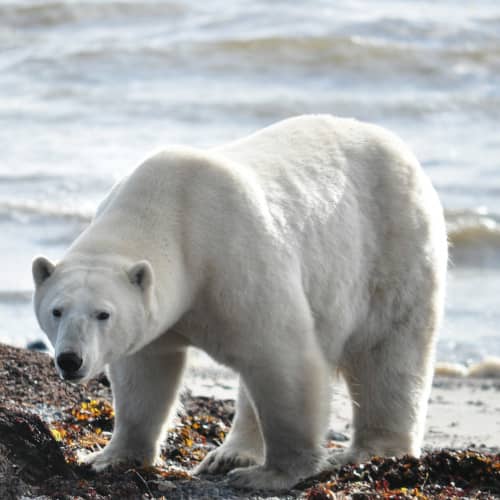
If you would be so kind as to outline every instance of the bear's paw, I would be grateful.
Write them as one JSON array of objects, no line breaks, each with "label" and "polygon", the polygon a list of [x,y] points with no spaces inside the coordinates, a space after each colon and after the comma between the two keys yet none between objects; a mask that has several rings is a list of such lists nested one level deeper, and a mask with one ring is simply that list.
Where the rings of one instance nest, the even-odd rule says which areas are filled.
[{"label": "bear's paw", "polygon": [[241,449],[228,445],[223,445],[209,453],[205,458],[198,466],[195,471],[196,474],[209,474],[213,475],[218,474],[222,474],[236,468],[241,468],[251,466],[257,464],[258,460],[257,454],[252,450]]},{"label": "bear's paw", "polygon": [[143,451],[120,449],[114,449],[109,446],[101,451],[92,453],[79,457],[81,465],[82,464],[91,466],[94,471],[99,472],[115,466],[124,465],[129,465],[139,467],[145,467],[153,465],[155,461],[155,454],[154,452],[142,450]]},{"label": "bear's paw", "polygon": [[237,488],[248,489],[282,491],[289,490],[302,479],[310,475],[310,473],[305,473],[298,476],[287,471],[280,470],[262,465],[250,466],[252,467],[233,469],[228,475],[228,480],[230,485]]}]

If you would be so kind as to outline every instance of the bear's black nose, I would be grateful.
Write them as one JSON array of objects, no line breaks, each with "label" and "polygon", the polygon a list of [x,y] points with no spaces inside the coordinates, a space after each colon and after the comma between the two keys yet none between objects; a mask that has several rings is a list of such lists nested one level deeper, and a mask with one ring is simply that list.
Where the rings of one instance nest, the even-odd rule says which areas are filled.
[{"label": "bear's black nose", "polygon": [[58,355],[57,359],[57,363],[60,368],[64,372],[68,374],[72,374],[76,372],[80,368],[82,364],[82,358],[73,352],[65,352]]}]

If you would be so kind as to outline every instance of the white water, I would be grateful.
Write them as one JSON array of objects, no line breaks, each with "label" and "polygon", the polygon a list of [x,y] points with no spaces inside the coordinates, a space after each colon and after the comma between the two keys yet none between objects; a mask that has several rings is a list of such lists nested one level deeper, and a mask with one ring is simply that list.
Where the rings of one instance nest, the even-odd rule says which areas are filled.
[{"label": "white water", "polygon": [[466,361],[499,353],[500,235],[500,2],[484,0],[470,1],[338,1],[268,2],[263,0],[226,2],[138,0],[78,1],[12,0],[0,2],[0,255],[3,263],[0,276],[0,339],[18,345],[41,336],[32,313],[30,265],[32,257],[40,252],[57,259],[88,221],[98,202],[115,180],[130,170],[152,150],[172,142],[203,146],[230,140],[290,115],[313,112],[327,112],[376,122],[392,129],[413,147],[439,192],[447,213],[453,247],[446,318],[439,347],[440,359]]}]

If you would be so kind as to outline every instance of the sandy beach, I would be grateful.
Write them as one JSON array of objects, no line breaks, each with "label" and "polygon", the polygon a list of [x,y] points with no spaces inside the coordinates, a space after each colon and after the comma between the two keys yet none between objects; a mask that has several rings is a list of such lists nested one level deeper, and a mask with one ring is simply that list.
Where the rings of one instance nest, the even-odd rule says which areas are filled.
[{"label": "sandy beach", "polygon": [[[349,465],[304,481],[288,492],[250,492],[231,488],[223,477],[194,477],[189,473],[205,454],[223,441],[233,416],[237,377],[226,368],[218,366],[201,353],[191,355],[177,416],[173,419],[168,436],[162,447],[162,466],[145,469],[129,465],[96,475],[77,463],[77,453],[83,449],[90,451],[105,445],[111,435],[113,420],[111,392],[104,379],[92,381],[85,385],[72,385],[58,380],[50,355],[0,344],[0,373],[2,377],[0,388],[0,498],[60,498],[70,494],[72,498],[165,498],[172,499],[235,498],[299,498],[303,499],[356,498],[450,498],[456,495],[471,498],[493,498],[500,493],[500,381],[492,379],[455,379],[439,377],[435,380],[430,401],[424,452],[420,460],[409,457],[383,459],[375,456],[369,463],[353,466]],[[327,447],[346,447],[350,437],[350,402],[339,380],[335,385]]]},{"label": "sandy beach", "polygon": [[[449,377],[437,376],[434,380],[429,405],[424,443],[424,447],[428,449],[453,447],[458,448],[474,447],[495,450],[500,449],[500,378],[487,378]],[[236,395],[237,377],[231,371],[212,362],[204,353],[192,353],[190,365],[185,380],[186,387],[195,395],[234,399]],[[344,382],[339,378],[334,384],[331,412],[330,429],[350,437],[351,404]]]}]

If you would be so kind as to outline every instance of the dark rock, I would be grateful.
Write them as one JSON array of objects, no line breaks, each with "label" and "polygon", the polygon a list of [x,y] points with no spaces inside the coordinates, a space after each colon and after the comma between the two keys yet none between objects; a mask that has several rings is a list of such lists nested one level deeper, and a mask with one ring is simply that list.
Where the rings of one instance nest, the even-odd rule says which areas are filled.
[{"label": "dark rock", "polygon": [[330,429],[327,434],[327,439],[330,440],[341,442],[345,442],[349,440],[349,437],[344,434],[335,431]]},{"label": "dark rock", "polygon": [[0,407],[0,442],[8,452],[8,454],[19,468],[19,473],[23,480],[32,484],[56,475],[66,477],[70,475],[70,469],[66,462],[61,449],[54,439],[46,426],[37,415],[31,414],[7,407]]},{"label": "dark rock", "polygon": [[26,346],[28,350],[42,352],[48,352],[49,350],[48,346],[46,344],[43,340],[35,340],[37,341],[28,342]]},{"label": "dark rock", "polygon": [[101,373],[97,378],[97,381],[104,386],[108,388],[112,385],[111,384],[108,378],[105,373]]}]

